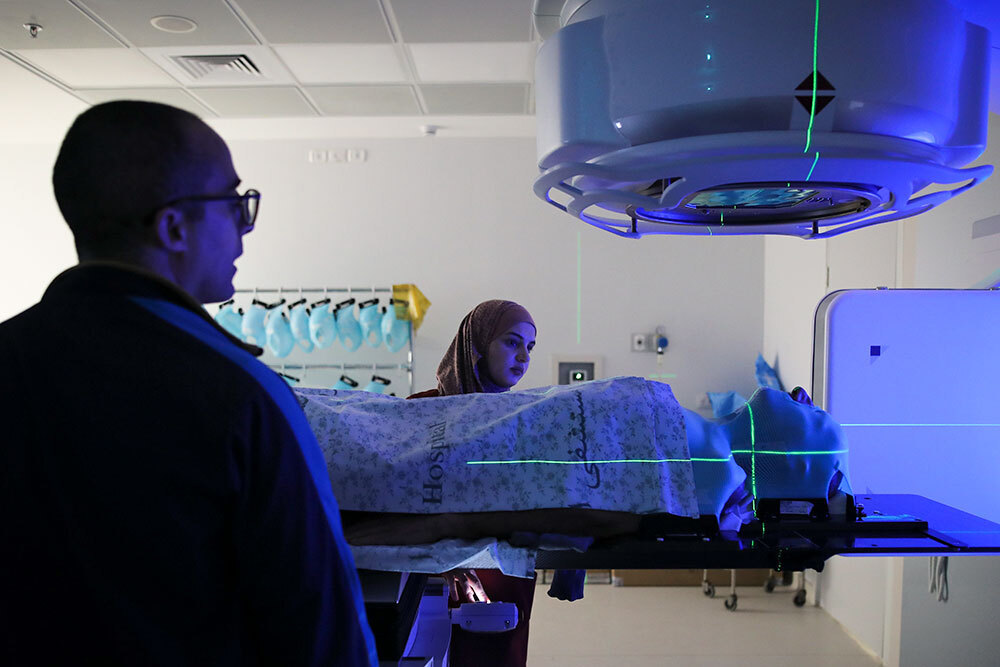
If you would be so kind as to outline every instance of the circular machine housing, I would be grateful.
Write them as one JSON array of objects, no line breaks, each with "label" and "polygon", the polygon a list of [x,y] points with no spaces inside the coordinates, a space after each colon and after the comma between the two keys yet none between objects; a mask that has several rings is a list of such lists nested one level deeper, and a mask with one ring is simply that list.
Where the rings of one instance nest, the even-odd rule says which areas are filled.
[{"label": "circular machine housing", "polygon": [[[992,165],[961,168],[981,155],[987,142],[989,31],[966,21],[947,0],[839,0],[819,5],[792,0],[751,3],[740,0],[535,0],[536,25],[545,40],[535,61],[539,175],[534,190],[539,197],[592,225],[630,238],[655,233],[712,235],[772,233],[817,238],[919,214],[976,185],[992,173]],[[931,184],[952,186],[922,195],[916,194]]]}]

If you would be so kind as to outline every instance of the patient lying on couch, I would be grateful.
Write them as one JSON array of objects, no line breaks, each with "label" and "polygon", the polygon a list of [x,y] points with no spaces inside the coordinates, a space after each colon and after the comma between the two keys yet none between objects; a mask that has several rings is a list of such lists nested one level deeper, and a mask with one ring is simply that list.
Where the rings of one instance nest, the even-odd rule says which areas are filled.
[{"label": "patient lying on couch", "polygon": [[[642,515],[665,514],[681,517],[715,516],[723,529],[736,529],[751,518],[752,489],[762,498],[789,491],[800,497],[823,497],[837,472],[846,469],[846,450],[840,429],[826,413],[777,391],[761,389],[743,409],[716,423],[680,407],[667,385],[634,377],[612,379],[499,394],[470,394],[411,401],[361,392],[297,389],[298,398],[323,450],[349,542],[356,544],[420,544],[447,538],[504,537],[519,531],[603,537],[637,532]],[[740,463],[758,468],[752,485]],[[794,449],[796,456],[778,456]]]}]

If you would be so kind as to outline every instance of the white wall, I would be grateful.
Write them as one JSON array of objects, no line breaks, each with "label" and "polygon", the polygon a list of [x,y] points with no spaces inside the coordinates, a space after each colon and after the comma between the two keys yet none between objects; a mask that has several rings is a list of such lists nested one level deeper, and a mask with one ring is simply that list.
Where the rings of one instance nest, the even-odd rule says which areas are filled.
[{"label": "white wall", "polygon": [[58,143],[75,116],[86,107],[83,103],[0,56],[0,90],[6,91],[0,109],[0,278],[0,322],[36,302],[55,273],[76,263],[76,258],[71,236],[58,211],[51,189],[51,171],[58,149]]},{"label": "white wall", "polygon": [[[507,298],[521,302],[533,313],[539,328],[538,346],[524,386],[551,384],[550,355],[602,355],[605,376],[677,373],[671,382],[680,400],[693,408],[705,390],[751,389],[753,361],[761,344],[763,242],[759,238],[719,239],[664,237],[630,241],[590,228],[536,199],[530,189],[536,171],[533,138],[454,139],[440,138],[232,141],[235,164],[246,184],[263,191],[259,227],[248,237],[237,277],[238,286],[359,286],[415,282],[433,303],[416,339],[416,387],[433,387],[436,366],[465,313],[482,299]],[[655,363],[655,355],[630,352],[630,332],[649,332],[662,323],[671,342],[662,366]],[[307,162],[308,150],[318,147],[329,149],[364,148],[367,162],[319,164]],[[577,343],[577,277],[578,243],[581,263],[580,338]]]},{"label": "white wall", "polygon": [[54,275],[77,262],[71,233],[62,219],[52,193],[51,171],[59,147],[55,143],[39,144],[0,144],[0,277],[0,322],[37,302]]},{"label": "white wall", "polygon": [[[826,293],[837,289],[878,287],[970,288],[1000,269],[1000,234],[973,238],[976,222],[1000,214],[1000,177],[995,176],[978,187],[917,218],[862,230],[805,248],[794,240],[768,238],[765,242],[765,287],[763,347],[766,355],[779,359],[786,383],[801,383],[811,364],[811,328],[814,308]],[[995,618],[992,602],[1000,592],[1000,558],[952,558],[953,591],[963,591],[946,606],[928,598],[925,559],[877,559],[834,558],[828,562],[822,578],[821,603],[850,633],[890,665],[985,664],[960,658],[997,654],[997,633],[986,629],[980,618]],[[991,146],[978,163],[1000,164],[1000,116],[990,114]],[[984,498],[983,502],[994,503],[996,499]]]}]

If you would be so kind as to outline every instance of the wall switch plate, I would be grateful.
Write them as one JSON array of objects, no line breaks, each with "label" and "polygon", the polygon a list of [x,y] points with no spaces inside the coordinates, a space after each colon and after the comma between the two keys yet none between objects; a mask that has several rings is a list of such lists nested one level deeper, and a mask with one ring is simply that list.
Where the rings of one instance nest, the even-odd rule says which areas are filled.
[{"label": "wall switch plate", "polygon": [[647,334],[643,333],[633,333],[631,336],[631,351],[636,352],[643,352],[648,351],[649,347],[648,348]]}]

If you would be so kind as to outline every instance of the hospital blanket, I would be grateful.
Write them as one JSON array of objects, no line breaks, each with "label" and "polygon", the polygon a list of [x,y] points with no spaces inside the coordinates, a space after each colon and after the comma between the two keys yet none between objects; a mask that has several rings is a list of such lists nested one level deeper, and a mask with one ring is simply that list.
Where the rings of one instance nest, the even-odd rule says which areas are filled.
[{"label": "hospital blanket", "polygon": [[357,567],[363,569],[434,574],[459,569],[496,569],[509,576],[528,578],[533,575],[537,549],[512,546],[509,542],[492,538],[482,538],[478,540],[444,539],[432,544],[414,545],[351,545],[352,553]]},{"label": "hospital blanket", "polygon": [[343,510],[427,514],[458,512],[516,511],[545,508],[585,508],[641,514],[663,512],[691,518],[699,514],[683,412],[667,385],[636,378],[615,378],[587,383],[496,394],[470,394],[408,401],[364,392],[297,388],[296,393],[324,453],[337,501]]}]

